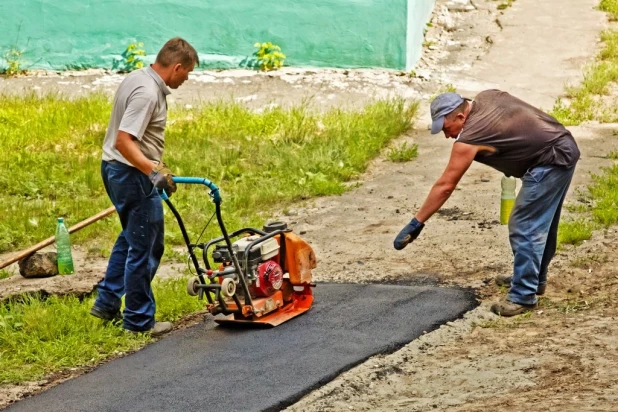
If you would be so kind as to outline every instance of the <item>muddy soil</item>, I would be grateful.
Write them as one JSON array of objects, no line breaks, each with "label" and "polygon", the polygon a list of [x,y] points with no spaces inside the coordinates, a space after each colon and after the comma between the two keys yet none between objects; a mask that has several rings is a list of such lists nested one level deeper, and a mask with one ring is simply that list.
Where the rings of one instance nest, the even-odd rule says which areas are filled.
[{"label": "muddy soil", "polygon": [[[477,288],[481,305],[461,318],[426,334],[395,353],[373,357],[287,408],[292,411],[338,411],[342,410],[401,411],[446,410],[450,411],[527,410],[532,403],[537,410],[579,411],[584,410],[612,411],[618,400],[618,328],[616,324],[618,281],[618,231],[612,228],[595,232],[593,238],[578,247],[561,247],[550,269],[548,290],[537,312],[513,319],[501,319],[490,313],[487,307],[506,293],[493,284],[493,276],[511,271],[512,259],[506,227],[499,224],[500,174],[484,166],[473,165],[443,209],[430,220],[419,240],[401,252],[392,250],[392,238],[413,215],[448,161],[451,142],[428,134],[428,99],[448,83],[471,95],[489,85],[520,91],[540,106],[548,107],[562,89],[564,79],[577,80],[585,63],[594,56],[595,42],[569,58],[568,73],[558,81],[549,79],[538,87],[491,76],[492,56],[502,46],[524,55],[523,37],[513,36],[518,14],[528,10],[542,26],[550,19],[539,9],[562,5],[559,1],[516,0],[512,7],[499,12],[495,0],[438,1],[426,39],[431,41],[413,74],[374,70],[326,70],[289,68],[269,75],[240,71],[199,72],[174,95],[173,104],[182,105],[221,99],[234,99],[260,111],[273,105],[288,106],[309,99],[314,108],[359,107],[376,97],[401,96],[423,102],[414,128],[394,143],[418,143],[420,156],[410,163],[394,164],[381,157],[374,161],[354,189],[341,196],[317,199],[280,212],[275,218],[284,220],[313,245],[319,260],[315,275],[316,281],[429,283]],[[67,74],[39,73],[26,78],[0,79],[0,89],[10,93],[60,91],[74,97],[97,90],[112,94],[122,77],[97,71]],[[583,154],[566,201],[568,206],[586,205],[583,193],[592,173],[614,163],[605,155],[618,147],[613,125],[587,125],[571,128]],[[83,257],[77,279],[84,279],[83,290],[91,290],[102,274],[106,261]],[[47,381],[0,388],[0,407],[51,384]],[[59,294],[76,286],[59,277],[39,280],[54,286],[34,282],[28,286]],[[7,294],[10,288],[23,287],[24,280],[16,276],[0,282],[0,293]],[[601,28],[585,22],[584,15],[578,22],[561,22],[566,27],[577,25],[582,34]],[[159,271],[163,277],[179,273],[178,265],[169,263]],[[572,215],[565,209],[565,220]]]}]

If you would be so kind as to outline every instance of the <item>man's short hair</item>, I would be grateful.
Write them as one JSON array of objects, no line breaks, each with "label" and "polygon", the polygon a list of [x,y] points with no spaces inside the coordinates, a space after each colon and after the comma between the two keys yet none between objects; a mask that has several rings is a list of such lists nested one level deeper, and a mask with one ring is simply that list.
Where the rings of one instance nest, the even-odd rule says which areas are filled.
[{"label": "man's short hair", "polygon": [[196,50],[185,40],[179,37],[175,37],[167,41],[158,54],[156,58],[157,63],[164,67],[168,67],[179,63],[185,68],[194,66],[199,66],[199,59]]},{"label": "man's short hair", "polygon": [[464,102],[462,103],[450,113],[445,116],[450,119],[454,118],[457,114],[462,113],[464,113],[466,109],[468,104],[468,100],[464,100]]}]

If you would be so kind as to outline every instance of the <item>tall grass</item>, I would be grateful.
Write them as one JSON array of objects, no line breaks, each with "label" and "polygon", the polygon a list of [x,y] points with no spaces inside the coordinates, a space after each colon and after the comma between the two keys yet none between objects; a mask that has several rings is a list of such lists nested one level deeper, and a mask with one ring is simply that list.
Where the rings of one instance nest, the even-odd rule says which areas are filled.
[{"label": "tall grass", "polygon": [[594,183],[589,188],[591,196],[595,203],[592,213],[595,221],[605,227],[618,223],[618,164],[603,170],[603,174],[593,176]]},{"label": "tall grass", "polygon": [[617,21],[618,19],[618,0],[601,0],[599,5],[599,9],[608,13],[610,21]]},{"label": "tall grass", "polygon": [[[278,108],[257,113],[235,103],[217,103],[190,110],[171,110],[168,126],[164,159],[177,175],[207,177],[222,187],[224,216],[230,227],[249,224],[261,225],[273,207],[316,196],[338,194],[345,190],[345,183],[364,171],[370,159],[374,157],[394,138],[402,134],[410,125],[418,104],[405,104],[403,100],[377,102],[358,112],[334,110],[324,114],[315,113],[305,105],[286,110]],[[110,206],[100,176],[101,147],[111,108],[107,99],[100,94],[70,101],[57,96],[29,96],[0,96],[0,139],[3,143],[0,162],[0,252],[18,249],[53,235],[56,217],[62,215],[70,226]],[[180,187],[172,199],[189,225],[191,235],[198,233],[213,207],[204,188]],[[117,219],[106,219],[73,235],[73,242],[93,246],[95,250],[104,250],[110,247],[119,230]],[[166,213],[166,240],[168,244],[179,244],[182,240],[171,213]],[[213,224],[205,236],[218,234]]]},{"label": "tall grass", "polygon": [[[615,102],[610,96],[610,91],[618,79],[618,31],[611,29],[605,31],[600,35],[603,46],[597,57],[596,61],[585,70],[584,77],[582,84],[575,87],[569,87],[566,91],[566,97],[557,101],[550,114],[565,125],[577,125],[585,121],[618,122],[618,107]],[[608,13],[610,20],[616,20],[618,13],[618,0],[602,0],[599,8]]]},{"label": "tall grass", "polygon": [[586,216],[572,221],[560,223],[559,236],[559,242],[576,245],[591,238],[593,230],[614,225],[618,222],[618,164],[611,167],[603,168],[603,173],[592,176],[593,182],[588,188],[588,195],[593,205],[590,209],[591,213],[585,212],[580,215]]},{"label": "tall grass", "polygon": [[[81,300],[76,297],[61,297],[53,296],[43,300],[35,296],[22,297],[23,302],[0,304],[0,383],[16,383],[38,379],[49,373],[69,368],[96,365],[106,358],[138,349],[151,340],[149,335],[126,333],[120,325],[116,326],[93,317],[88,312],[94,300],[94,296]],[[157,319],[175,321],[184,315],[204,309],[204,302],[185,293],[186,278],[161,281],[155,281],[153,287],[157,304]]]},{"label": "tall grass", "polygon": [[55,96],[38,97],[32,94],[24,97],[0,96],[0,140],[4,149],[0,152],[0,208],[0,252],[17,248],[53,235],[56,216],[67,216],[71,224],[109,206],[97,170],[100,164],[101,144],[109,110],[109,103],[104,96],[96,95],[89,98],[70,101],[62,100]]}]

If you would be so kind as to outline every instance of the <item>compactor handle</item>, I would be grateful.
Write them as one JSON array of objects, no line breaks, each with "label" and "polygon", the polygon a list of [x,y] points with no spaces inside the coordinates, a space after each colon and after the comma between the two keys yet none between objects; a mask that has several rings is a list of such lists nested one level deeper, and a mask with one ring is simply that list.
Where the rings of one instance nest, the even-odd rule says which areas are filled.
[{"label": "compactor handle", "polygon": [[[222,201],[219,188],[215,184],[209,180],[205,178],[193,177],[185,177],[173,176],[173,180],[175,183],[190,184],[202,184],[206,186],[211,190],[210,194],[213,198],[214,204],[220,204]],[[164,191],[161,195],[164,200],[168,199],[167,195]]]}]

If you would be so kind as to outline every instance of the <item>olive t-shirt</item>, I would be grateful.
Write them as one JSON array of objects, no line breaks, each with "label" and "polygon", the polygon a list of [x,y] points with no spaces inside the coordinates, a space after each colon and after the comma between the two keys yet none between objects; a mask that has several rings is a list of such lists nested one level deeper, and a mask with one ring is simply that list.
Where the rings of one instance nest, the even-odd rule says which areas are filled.
[{"label": "olive t-shirt", "polygon": [[509,94],[498,90],[486,90],[477,95],[457,142],[492,147],[496,152],[490,153],[483,151],[476,155],[475,160],[494,168],[508,176],[522,177],[532,167],[552,165],[568,168],[574,167],[580,156],[580,152],[571,133],[553,117]]}]

